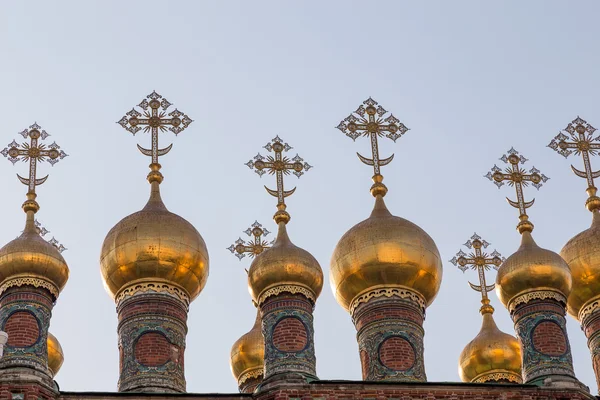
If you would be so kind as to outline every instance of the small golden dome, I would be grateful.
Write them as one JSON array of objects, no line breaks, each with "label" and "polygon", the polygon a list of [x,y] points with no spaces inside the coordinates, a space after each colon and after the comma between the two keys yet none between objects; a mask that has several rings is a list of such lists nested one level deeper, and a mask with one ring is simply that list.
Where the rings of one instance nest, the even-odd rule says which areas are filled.
[{"label": "small golden dome", "polygon": [[375,205],[370,217],[351,228],[338,242],[331,259],[330,280],[333,292],[339,304],[347,310],[357,296],[379,287],[405,287],[420,294],[428,306],[434,300],[440,287],[443,273],[439,252],[432,238],[416,224],[391,214],[386,207],[382,195],[376,195]]},{"label": "small golden dome", "polygon": [[230,365],[233,376],[239,384],[250,378],[257,378],[263,375],[264,365],[264,339],[261,330],[261,321],[259,312],[257,312],[256,320],[252,329],[237,340],[232,347],[230,355]]},{"label": "small golden dome", "polygon": [[294,245],[290,240],[287,233],[285,221],[279,221],[278,226],[278,235],[274,244],[253,260],[248,273],[248,285],[250,293],[255,303],[260,304],[269,290],[287,286],[293,291],[299,288],[306,290],[304,294],[316,300],[322,290],[323,282],[323,272],[318,262],[309,252]]},{"label": "small golden dome", "polygon": [[34,211],[29,210],[27,216],[25,230],[18,238],[10,242],[0,249],[0,287],[4,288],[14,285],[30,284],[47,288],[56,298],[64,287],[69,277],[69,269],[64,259],[56,247],[42,238],[34,224]]},{"label": "small golden dome", "polygon": [[61,346],[59,342],[55,336],[48,331],[47,343],[48,355],[48,367],[53,377],[58,373],[64,361],[64,354]]},{"label": "small golden dome", "polygon": [[482,307],[483,321],[479,334],[470,342],[466,346],[460,354],[458,371],[462,382],[475,382],[480,383],[498,381],[508,381],[516,383],[522,383],[521,366],[522,365],[520,344],[516,338],[499,330],[492,316],[493,309],[490,305]]},{"label": "small golden dome", "polygon": [[581,308],[587,303],[600,295],[600,211],[593,211],[593,217],[592,224],[590,228],[580,233],[568,241],[561,251],[560,254],[570,267],[572,278],[572,289],[568,299],[568,312],[574,317],[578,319]]},{"label": "small golden dome", "polygon": [[572,283],[571,272],[566,262],[556,253],[539,247],[533,239],[529,231],[523,231],[521,245],[517,251],[506,259],[499,269],[496,280],[496,293],[506,307],[517,296],[536,291],[543,291],[556,292],[567,298],[571,290]]},{"label": "small golden dome", "polygon": [[191,300],[197,297],[205,285],[209,272],[209,260],[208,253],[204,240],[195,228],[183,218],[167,210],[160,196],[158,181],[152,181],[150,200],[142,210],[124,218],[111,229],[104,240],[100,257],[101,271],[105,287],[114,298],[123,290],[136,284],[145,283],[165,283],[184,290]]}]

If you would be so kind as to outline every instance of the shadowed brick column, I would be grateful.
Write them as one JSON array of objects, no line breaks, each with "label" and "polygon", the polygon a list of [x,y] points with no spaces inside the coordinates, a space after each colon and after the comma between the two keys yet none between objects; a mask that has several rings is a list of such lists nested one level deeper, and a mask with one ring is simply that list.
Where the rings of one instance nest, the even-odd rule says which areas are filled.
[{"label": "shadowed brick column", "polygon": [[397,381],[426,381],[423,357],[424,350],[423,345],[424,332],[423,328],[424,316],[424,305],[417,294],[404,298],[395,296],[389,297],[384,296],[380,297],[364,296],[355,302],[351,310],[357,334],[362,370],[363,380],[372,381],[384,380]]},{"label": "shadowed brick column", "polygon": [[12,394],[22,394],[24,400],[56,397],[58,393],[53,382],[51,374],[48,368],[47,339],[48,331],[54,300],[53,296],[47,289],[24,285],[24,286],[8,288],[0,297],[0,329],[8,334],[8,340],[5,347],[3,356],[0,360],[0,391],[6,390]]},{"label": "shadowed brick column", "polygon": [[313,314],[314,305],[312,301],[303,295],[285,292],[265,299],[260,308],[262,315],[262,330],[265,341],[265,372],[264,383],[279,379],[285,379],[291,374],[299,374],[306,380],[316,380],[316,361],[314,345]]},{"label": "shadowed brick column", "polygon": [[8,288],[0,297],[0,329],[8,334],[8,340],[4,350],[4,354],[0,361],[0,369],[12,367],[25,367],[34,369],[50,376],[47,365],[47,348],[46,343],[54,298],[46,289],[29,286]]},{"label": "shadowed brick column", "polygon": [[157,292],[138,292],[117,301],[120,366],[120,376],[118,386],[118,391],[168,392],[172,393],[185,392],[186,386],[184,371],[185,338],[187,333],[187,317],[188,307],[186,301],[170,294]]},{"label": "shadowed brick column", "polygon": [[597,385],[600,391],[600,301],[596,300],[589,303],[580,310],[579,317],[581,322],[581,326],[588,340],[588,348],[590,349],[592,360],[592,365],[595,373]]},{"label": "shadowed brick column", "polygon": [[571,351],[566,329],[565,310],[565,304],[552,297],[531,300],[518,298],[512,302],[511,315],[515,325],[515,329],[522,348],[523,363],[522,367],[524,383],[542,384],[546,378],[572,379],[576,381],[573,365]]}]

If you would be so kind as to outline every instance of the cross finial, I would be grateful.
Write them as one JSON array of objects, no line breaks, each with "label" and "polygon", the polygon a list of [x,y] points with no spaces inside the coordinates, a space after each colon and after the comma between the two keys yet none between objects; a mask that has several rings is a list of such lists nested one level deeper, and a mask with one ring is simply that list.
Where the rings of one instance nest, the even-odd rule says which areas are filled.
[{"label": "cross finial", "polygon": [[40,142],[51,136],[36,123],[19,133],[22,137],[30,139],[29,143],[25,142],[20,144],[14,140],[5,148],[0,153],[6,157],[14,164],[19,160],[25,162],[29,161],[29,174],[28,178],[24,178],[17,174],[19,181],[28,186],[27,201],[22,205],[25,212],[30,211],[37,212],[39,209],[39,205],[36,201],[36,187],[44,183],[47,179],[48,175],[42,178],[37,178],[37,164],[45,161],[49,162],[52,166],[68,155],[54,142],[48,146]]},{"label": "cross finial", "polygon": [[361,104],[356,111],[341,121],[337,128],[355,141],[360,136],[370,137],[372,158],[368,158],[357,153],[360,160],[367,165],[373,166],[374,172],[373,178],[374,183],[371,188],[371,193],[375,196],[379,195],[384,196],[387,192],[387,187],[382,183],[383,177],[380,171],[381,167],[389,164],[393,159],[394,155],[384,159],[379,159],[378,141],[378,137],[386,137],[396,142],[396,140],[409,130],[407,127],[391,114],[385,118],[387,111],[375,101],[371,97]]},{"label": "cross finial", "polygon": [[248,254],[252,258],[262,253],[265,249],[269,248],[271,243],[268,243],[266,240],[262,239],[271,233],[259,223],[256,220],[244,233],[252,238],[245,242],[241,237],[233,244],[227,248],[229,250],[240,260]]},{"label": "cross finial", "polygon": [[[566,158],[572,154],[581,155],[584,163],[584,171],[578,170],[571,164],[571,168],[576,175],[587,180],[588,187],[585,191],[589,194],[585,206],[592,212],[600,209],[600,198],[596,195],[597,191],[594,183],[594,179],[600,177],[600,171],[593,171],[591,166],[590,155],[595,156],[600,149],[600,136],[593,137],[593,133],[597,130],[579,116],[574,120],[550,142],[548,146]],[[568,142],[569,138],[573,141]]]},{"label": "cross finial", "polygon": [[286,209],[285,198],[291,195],[295,192],[296,188],[289,190],[284,190],[284,182],[283,177],[291,172],[299,178],[308,170],[313,167],[297,155],[291,159],[282,154],[293,148],[277,136],[263,147],[268,151],[274,153],[274,156],[269,155],[265,157],[259,153],[252,159],[245,164],[256,172],[261,177],[267,172],[272,175],[276,176],[277,189],[273,190],[266,187],[267,192],[278,199],[277,207],[278,211],[274,214],[274,219],[276,223],[282,222],[286,223],[290,220],[290,216]]},{"label": "cross finial", "polygon": [[528,202],[524,201],[523,188],[527,186],[531,183],[538,190],[549,178],[533,167],[529,170],[529,174],[518,165],[529,161],[512,147],[500,160],[509,165],[503,171],[495,165],[485,176],[500,188],[506,180],[510,186],[514,186],[517,194],[517,201],[512,201],[507,197],[508,203],[512,206],[519,209],[520,213],[519,217],[520,221],[517,227],[518,231],[522,233],[526,231],[531,232],[534,226],[529,220],[526,210],[534,204],[535,199]]},{"label": "cross finial", "polygon": [[470,287],[474,290],[480,292],[482,296],[482,304],[481,313],[493,312],[493,308],[489,304],[489,300],[488,293],[496,287],[494,283],[488,285],[486,282],[485,272],[492,267],[497,270],[505,259],[495,250],[490,254],[486,254],[485,249],[491,244],[484,240],[479,235],[475,234],[463,245],[472,250],[468,255],[461,250],[449,261],[464,272],[470,268],[478,272],[479,281],[478,285],[469,282]]},{"label": "cross finial", "polygon": [[150,165],[151,171],[148,176],[149,183],[155,182],[162,183],[163,177],[160,171],[159,156],[165,155],[172,149],[172,144],[164,148],[160,149],[158,145],[159,132],[165,132],[168,130],[177,135],[189,126],[193,121],[185,114],[176,109],[167,113],[167,111],[172,104],[160,95],[154,91],[149,95],[137,106],[143,111],[138,111],[134,108],[130,111],[117,123],[134,135],[142,129],[146,132],[151,132],[151,139],[152,145],[150,150],[137,145],[138,149],[145,155],[151,157],[152,161]]}]

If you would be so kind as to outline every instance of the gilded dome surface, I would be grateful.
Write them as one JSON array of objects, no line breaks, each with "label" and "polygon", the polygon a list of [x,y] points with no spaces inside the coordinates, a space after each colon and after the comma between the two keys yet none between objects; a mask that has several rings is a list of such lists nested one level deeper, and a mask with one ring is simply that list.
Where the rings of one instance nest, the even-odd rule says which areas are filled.
[{"label": "gilded dome surface", "polygon": [[263,372],[264,366],[264,339],[261,330],[261,325],[260,314],[257,312],[256,320],[252,329],[237,340],[232,347],[230,355],[230,365],[233,376],[239,382],[240,378],[244,378],[244,375],[251,375],[254,370],[257,376]]},{"label": "gilded dome surface", "polygon": [[42,238],[34,225],[33,212],[29,211],[24,232],[16,239],[10,242],[0,249],[0,286],[10,285],[12,280],[15,284],[19,284],[19,278],[23,283],[33,279],[32,285],[39,286],[39,280],[50,284],[47,288],[56,296],[64,288],[69,276],[69,269],[64,259],[56,247]]},{"label": "gilded dome surface", "polygon": [[47,343],[48,355],[48,367],[53,377],[57,374],[61,367],[64,361],[64,356],[62,348],[59,342],[55,336],[48,331]]},{"label": "gilded dome surface", "polygon": [[600,211],[594,211],[592,224],[590,228],[580,233],[568,241],[561,251],[560,254],[570,267],[572,278],[572,289],[568,299],[568,311],[573,317],[577,318],[582,307],[591,300],[600,295]]},{"label": "gilded dome surface", "polygon": [[460,355],[458,368],[460,377],[463,382],[475,382],[498,381],[504,380],[522,383],[521,372],[521,351],[519,342],[516,338],[499,330],[494,320],[491,312],[485,312],[483,316],[483,323],[479,333],[463,350]]},{"label": "gilded dome surface", "polygon": [[101,271],[105,286],[108,292],[115,298],[123,289],[138,283],[166,283],[184,290],[192,300],[197,297],[205,285],[209,272],[209,260],[208,253],[204,240],[195,228],[183,218],[167,210],[160,197],[158,182],[152,182],[151,198],[143,209],[124,218],[111,229],[104,240],[100,257]]},{"label": "gilded dome surface", "polygon": [[521,245],[517,251],[506,259],[499,269],[496,280],[496,292],[502,303],[506,306],[517,296],[524,294],[528,292],[545,290],[562,294],[566,299],[571,291],[572,283],[571,272],[566,262],[557,253],[539,247],[533,239],[529,231],[523,231]]},{"label": "gilded dome surface", "polygon": [[274,244],[253,260],[248,273],[248,284],[250,293],[255,303],[260,303],[261,297],[267,290],[288,285],[296,288],[300,287],[308,290],[315,300],[321,292],[323,284],[323,272],[318,262],[309,252],[294,245],[290,240],[287,234],[285,222],[279,222],[278,236]]},{"label": "gilded dome surface", "polygon": [[381,195],[378,195],[370,217],[351,228],[338,242],[331,259],[330,278],[332,290],[339,304],[348,310],[353,300],[361,294],[379,287],[406,287],[420,294],[428,306],[435,299],[441,284],[443,271],[438,249],[432,238],[416,224],[402,218],[394,216],[387,209]]}]

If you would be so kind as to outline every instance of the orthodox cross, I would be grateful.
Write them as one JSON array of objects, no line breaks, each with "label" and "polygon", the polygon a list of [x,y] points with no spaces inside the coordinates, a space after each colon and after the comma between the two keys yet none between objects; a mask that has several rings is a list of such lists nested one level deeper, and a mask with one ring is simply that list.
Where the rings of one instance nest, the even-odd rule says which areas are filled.
[{"label": "orthodox cross", "polygon": [[[355,141],[358,137],[363,136],[369,137],[371,144],[372,158],[368,158],[356,153],[360,160],[367,165],[373,166],[375,186],[386,188],[381,182],[382,178],[380,171],[381,167],[389,164],[394,158],[393,153],[390,157],[380,160],[378,146],[378,137],[384,136],[396,142],[396,140],[409,130],[407,127],[391,114],[385,118],[387,111],[375,101],[371,98],[369,98],[361,104],[356,111],[341,121],[337,128]],[[388,189],[384,189],[382,195],[386,193]]]},{"label": "orthodox cross", "polygon": [[138,131],[151,132],[151,137],[152,145],[151,149],[146,149],[138,145],[138,148],[144,155],[152,157],[152,165],[158,165],[158,158],[168,153],[172,149],[172,144],[165,148],[160,149],[158,145],[158,138],[159,132],[165,132],[168,130],[177,135],[189,126],[193,121],[185,114],[176,109],[167,114],[167,110],[172,104],[154,91],[138,105],[144,112],[139,112],[134,108],[125,115],[118,123],[128,131],[135,135]]},{"label": "orthodox cross", "polygon": [[[597,130],[580,117],[578,117],[566,126],[564,130],[569,136],[561,132],[552,140],[548,146],[566,158],[570,155],[574,153],[582,156],[584,165],[584,171],[578,170],[571,164],[571,168],[576,175],[587,180],[588,187],[587,191],[589,196],[588,201],[585,203],[590,211],[600,208],[600,199],[596,195],[597,189],[594,183],[594,179],[600,177],[600,171],[593,171],[591,166],[590,155],[595,156],[600,148],[600,143],[593,143],[600,141],[600,136],[594,137],[591,135]],[[568,141],[570,135],[571,142]]]},{"label": "orthodox cross", "polygon": [[241,238],[235,241],[236,242],[226,249],[230,250],[239,260],[245,257],[247,252],[252,258],[262,253],[265,249],[269,248],[269,243],[262,238],[270,234],[270,232],[259,223],[256,220],[244,233],[252,237],[252,240],[245,241]]},{"label": "orthodox cross", "polygon": [[283,222],[287,223],[289,220],[289,215],[286,211],[285,198],[291,195],[295,192],[296,188],[289,190],[284,190],[284,182],[283,177],[291,172],[299,178],[308,170],[313,167],[297,155],[291,159],[281,154],[292,149],[292,147],[282,141],[282,139],[277,136],[263,147],[268,151],[274,153],[274,156],[269,155],[264,157],[259,153],[252,159],[245,164],[256,172],[261,178],[267,172],[272,175],[276,175],[277,190],[273,190],[266,187],[265,188],[270,195],[277,197],[278,201],[277,205],[278,211],[275,215],[276,222]]},{"label": "orthodox cross", "polygon": [[467,254],[461,250],[449,261],[464,272],[469,268],[477,270],[480,284],[476,285],[469,282],[469,284],[472,289],[481,293],[483,302],[488,301],[488,292],[492,291],[495,287],[494,282],[490,285],[486,284],[485,272],[492,267],[497,270],[504,260],[499,253],[495,250],[489,255],[482,250],[488,247],[490,243],[484,240],[479,235],[475,234],[463,245],[474,250],[467,255]]},{"label": "orthodox cross", "polygon": [[525,170],[520,168],[519,164],[523,164],[529,161],[512,147],[500,160],[509,165],[503,172],[500,168],[495,165],[485,176],[498,186],[499,188],[504,185],[504,181],[508,181],[509,186],[515,186],[517,197],[517,201],[512,201],[507,197],[508,204],[520,210],[520,222],[518,225],[519,232],[527,231],[531,232],[533,229],[533,224],[529,222],[526,210],[534,204],[535,199],[528,202],[524,201],[523,188],[527,186],[531,183],[538,190],[549,178],[547,177],[534,167],[529,170],[529,174],[526,174]]},{"label": "orthodox cross", "polygon": [[37,163],[48,161],[52,166],[68,155],[54,142],[48,146],[39,142],[46,139],[50,135],[38,125],[35,123],[20,133],[25,139],[29,138],[31,142],[19,144],[14,140],[5,148],[0,153],[6,157],[14,164],[20,160],[24,162],[29,161],[29,178],[24,178],[17,174],[19,181],[28,186],[28,194],[35,199],[35,187],[42,184],[47,180],[48,175],[42,178],[37,178]]}]

